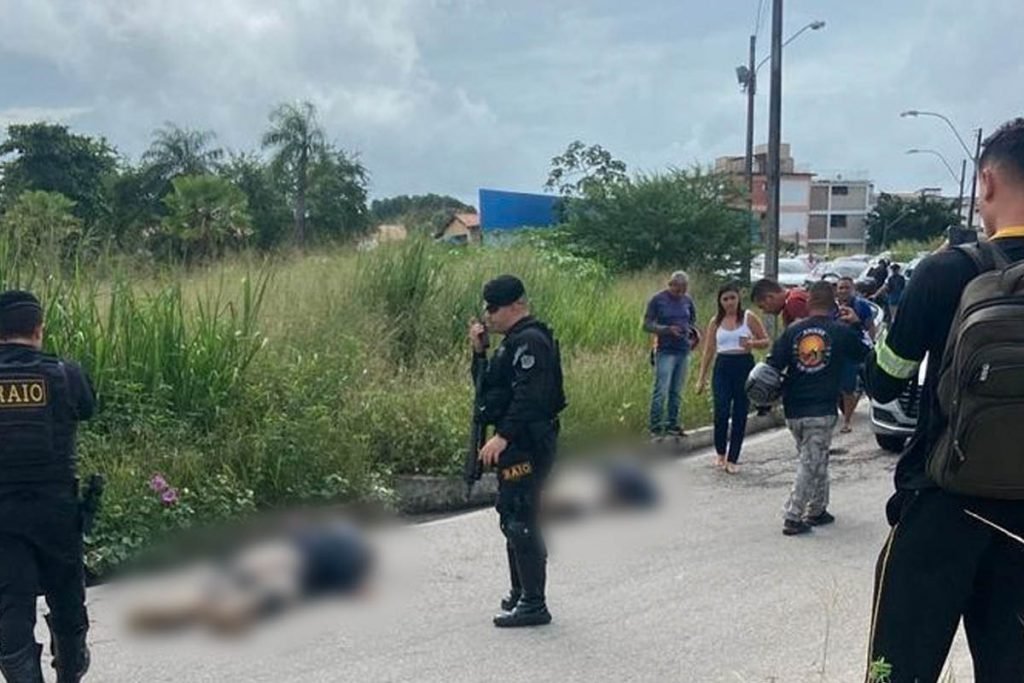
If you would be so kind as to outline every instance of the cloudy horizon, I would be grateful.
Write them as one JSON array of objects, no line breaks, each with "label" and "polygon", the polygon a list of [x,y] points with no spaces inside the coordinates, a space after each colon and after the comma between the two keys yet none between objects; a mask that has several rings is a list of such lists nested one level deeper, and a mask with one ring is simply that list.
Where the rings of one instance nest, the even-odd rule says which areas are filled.
[{"label": "cloudy horizon", "polygon": [[[371,173],[371,196],[436,192],[475,202],[478,187],[540,192],[552,157],[574,139],[603,145],[635,172],[712,163],[717,156],[742,154],[745,135],[745,100],[736,81],[735,67],[744,62],[759,0],[720,2],[648,0],[630,5],[609,0],[523,1],[514,6],[490,0],[308,0],[287,4],[269,0],[159,1],[0,0],[7,29],[0,38],[0,125],[46,119],[65,123],[77,132],[102,136],[135,161],[164,122],[216,132],[218,146],[239,151],[256,149],[269,112],[277,102],[307,99],[316,104],[329,138],[360,157]],[[868,172],[879,190],[904,191],[937,186],[954,195],[957,186],[937,157],[904,154],[907,148],[939,149],[957,169],[964,155],[952,133],[937,119],[900,119],[905,109],[934,110],[948,115],[967,139],[978,125],[987,131],[1024,111],[1018,89],[1024,78],[1024,61],[1011,58],[1024,17],[1024,4],[1016,0],[986,0],[965,13],[963,3],[950,0],[829,4],[804,0],[786,2],[786,36],[817,18],[828,22],[824,30],[806,33],[785,49],[783,135],[799,165],[818,171]],[[756,141],[767,138],[768,68],[760,71]],[[759,31],[759,58],[768,54],[768,17]]]}]

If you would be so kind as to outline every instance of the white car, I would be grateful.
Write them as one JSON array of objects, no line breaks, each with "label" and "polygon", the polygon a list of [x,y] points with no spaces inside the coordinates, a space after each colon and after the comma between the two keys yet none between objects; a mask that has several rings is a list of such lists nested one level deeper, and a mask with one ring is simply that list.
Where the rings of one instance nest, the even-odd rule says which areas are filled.
[{"label": "white car", "polygon": [[895,453],[901,453],[907,442],[916,430],[921,394],[927,370],[927,355],[920,365],[917,376],[907,383],[907,387],[896,400],[886,403],[880,403],[872,398],[870,408],[872,428],[879,446],[884,450]]},{"label": "white car", "polygon": [[[790,288],[803,286],[807,278],[810,274],[810,269],[803,259],[795,258],[781,258],[778,263],[778,280],[779,284],[786,288]],[[759,270],[752,273],[752,279],[755,281],[764,277],[763,270]]]}]

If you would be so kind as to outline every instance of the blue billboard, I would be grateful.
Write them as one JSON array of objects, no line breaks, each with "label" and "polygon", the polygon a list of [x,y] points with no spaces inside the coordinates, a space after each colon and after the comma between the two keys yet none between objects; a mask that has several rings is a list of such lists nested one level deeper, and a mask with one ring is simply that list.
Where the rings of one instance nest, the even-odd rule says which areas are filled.
[{"label": "blue billboard", "polygon": [[556,206],[560,198],[553,195],[513,192],[490,189],[479,189],[479,204],[482,230],[510,230],[527,227],[547,227],[557,223]]}]

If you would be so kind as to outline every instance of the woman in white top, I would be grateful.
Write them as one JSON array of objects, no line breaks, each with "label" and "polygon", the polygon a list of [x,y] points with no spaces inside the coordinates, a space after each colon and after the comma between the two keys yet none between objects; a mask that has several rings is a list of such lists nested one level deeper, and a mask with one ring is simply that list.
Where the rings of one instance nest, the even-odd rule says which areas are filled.
[{"label": "woman in white top", "polygon": [[738,460],[744,438],[749,407],[745,389],[746,379],[754,365],[752,350],[768,348],[770,341],[760,320],[753,312],[742,309],[739,285],[729,283],[720,288],[717,299],[718,313],[710,322],[705,337],[706,341],[699,374],[698,394],[707,389],[707,373],[713,357],[715,359],[712,383],[714,406],[714,438],[717,455],[715,465],[734,475],[738,470]]}]

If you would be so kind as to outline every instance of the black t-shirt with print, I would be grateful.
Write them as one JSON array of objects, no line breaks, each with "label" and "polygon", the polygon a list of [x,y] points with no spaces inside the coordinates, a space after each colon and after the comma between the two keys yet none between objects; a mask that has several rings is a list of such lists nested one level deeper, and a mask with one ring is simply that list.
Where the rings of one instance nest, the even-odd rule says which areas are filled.
[{"label": "black t-shirt with print", "polygon": [[850,326],[823,316],[814,316],[790,325],[775,343],[767,362],[778,370],[786,373],[783,392],[783,402],[786,419],[836,416],[842,370],[848,360],[859,364],[866,356],[869,349]]}]

